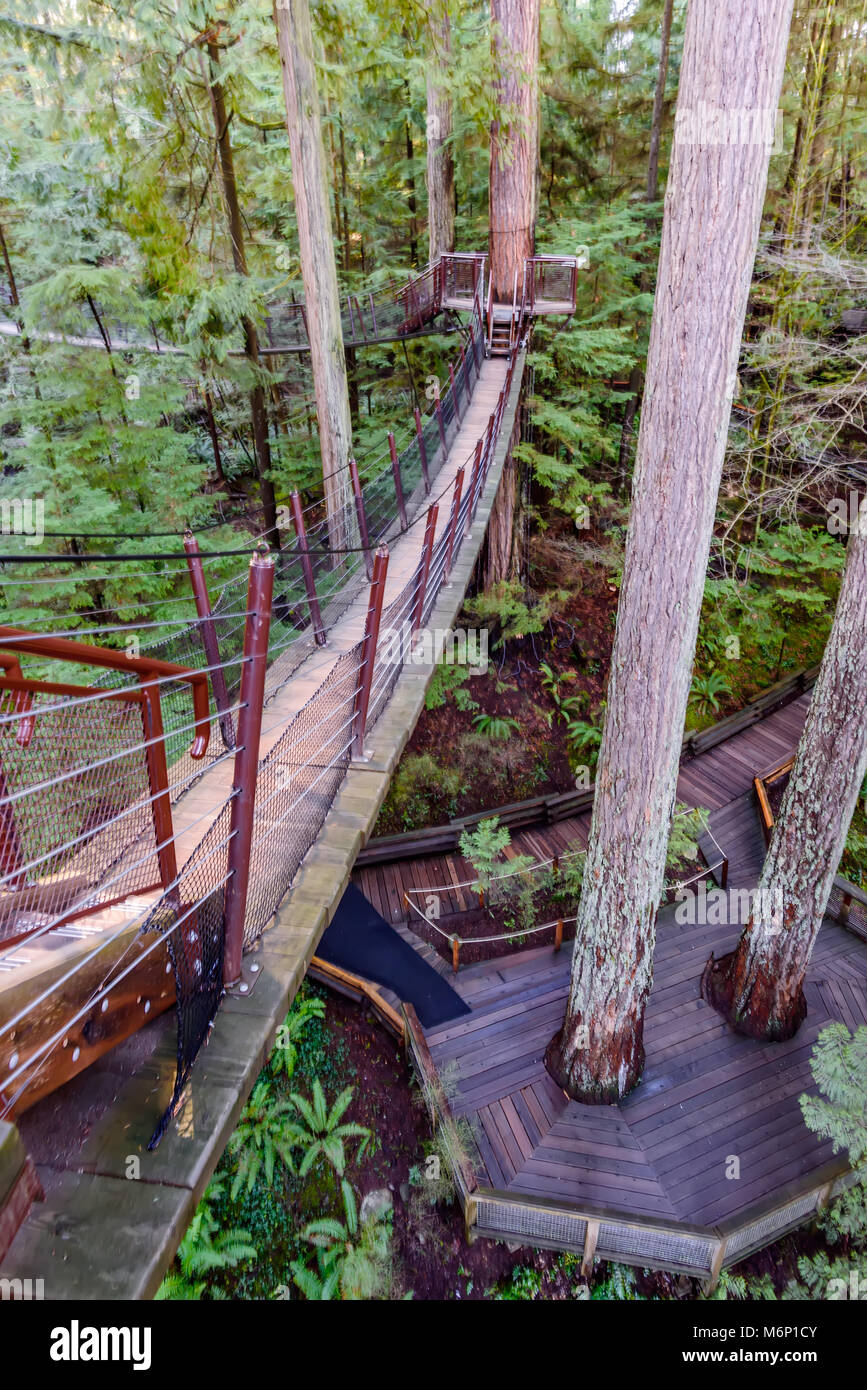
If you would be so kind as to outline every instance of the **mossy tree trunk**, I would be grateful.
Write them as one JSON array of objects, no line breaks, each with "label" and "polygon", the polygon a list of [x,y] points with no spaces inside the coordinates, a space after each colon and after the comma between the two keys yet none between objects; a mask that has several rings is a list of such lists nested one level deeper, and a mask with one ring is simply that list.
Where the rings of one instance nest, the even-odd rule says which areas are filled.
[{"label": "mossy tree trunk", "polygon": [[[211,105],[219,157],[222,188],[235,272],[246,279],[248,272],[242,217],[237,189],[230,129],[230,118],[227,111],[223,86],[219,77],[220,53],[218,42],[210,38],[207,43]],[[280,542],[274,486],[270,475],[271,459],[268,418],[261,372],[258,334],[251,318],[246,314],[242,320],[245,355],[254,379],[250,395],[250,411],[259,488],[265,524],[265,536],[271,546],[279,551]]]},{"label": "mossy tree trunk", "polygon": [[496,302],[511,304],[516,273],[520,299],[525,259],[535,254],[536,170],[538,159],[538,84],[540,11],[539,0],[491,0],[492,43],[497,116],[491,126],[490,165],[490,269]]},{"label": "mossy tree trunk", "polygon": [[451,35],[448,0],[436,0],[429,13],[429,23],[431,35],[431,53],[427,72],[426,121],[427,160],[426,169],[428,202],[429,260],[434,263],[443,253],[453,252],[455,248],[455,219],[456,211],[454,163],[451,142],[453,131],[452,101],[448,86],[448,71],[451,59]]},{"label": "mossy tree trunk", "polygon": [[[663,888],[667,842],[675,798],[680,748],[738,357],[766,184],[770,144],[750,129],[744,113],[774,118],[783,72],[792,0],[691,0],[687,16],[675,138],[669,175],[629,525],[589,846],[576,932],[570,991],[563,1028],[548,1047],[548,1069],[572,1097],[589,1102],[614,1102],[637,1084],[643,1065],[643,1012],[651,985],[656,913]],[[718,129],[735,121],[746,138],[721,140]]]},{"label": "mossy tree trunk", "polygon": [[273,0],[281,63],[301,260],[330,541],[333,547],[355,544],[354,514],[348,464],[352,443],[350,403],[341,323],[339,290],[331,221],[328,187],[313,51],[313,38],[308,0]]},{"label": "mossy tree trunk", "polygon": [[739,1033],[772,1041],[793,1037],[807,1011],[802,984],[846,842],[848,829],[867,769],[867,683],[864,672],[865,634],[867,630],[867,508],[862,508],[858,524],[849,538],[847,560],[834,621],[791,774],[773,831],[751,918],[735,951],[716,961],[711,957],[702,980],[702,993]]}]

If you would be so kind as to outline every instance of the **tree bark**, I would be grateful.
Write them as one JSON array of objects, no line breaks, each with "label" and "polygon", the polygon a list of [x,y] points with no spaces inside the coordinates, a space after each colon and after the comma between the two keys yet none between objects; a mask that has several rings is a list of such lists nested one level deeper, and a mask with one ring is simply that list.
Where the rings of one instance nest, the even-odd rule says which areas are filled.
[{"label": "tree bark", "polygon": [[[643,1067],[643,1011],[651,985],[656,913],[663,887],[667,841],[675,799],[680,747],[739,351],[766,183],[770,148],[743,117],[768,112],[772,128],[781,83],[792,0],[691,0],[687,18],[675,137],[669,175],[628,535],[588,853],[578,916],[570,992],[564,1025],[547,1050],[548,1069],[571,1096],[587,1102],[614,1102],[636,1085]],[[732,120],[742,139],[719,138]]]},{"label": "tree bark", "polygon": [[[234,269],[239,276],[248,277],[242,218],[237,189],[231,140],[223,87],[218,77],[220,57],[218,43],[210,39],[207,44],[209,63],[209,84],[214,125],[219,154],[222,185],[232,251]],[[260,364],[258,335],[253,321],[245,315],[242,322],[246,358],[254,375],[254,384],[250,394],[251,419],[258,478],[265,525],[265,536],[272,547],[279,552],[280,542],[274,486],[270,478],[271,457],[264,387],[259,377]]]},{"label": "tree bark", "polygon": [[646,189],[646,198],[648,202],[655,202],[658,198],[659,157],[665,89],[667,80],[673,9],[673,0],[665,0],[662,20],[660,57],[653,105]]},{"label": "tree bark", "polygon": [[793,1037],[806,1013],[803,982],[845,845],[848,829],[867,769],[867,685],[863,673],[867,607],[867,508],[862,506],[858,523],[849,537],[847,560],[834,621],[791,774],[763,868],[752,916],[735,950],[717,961],[711,957],[702,980],[702,994],[741,1034],[774,1041]]},{"label": "tree bark", "polygon": [[511,303],[516,272],[520,296],[525,259],[533,256],[535,247],[536,169],[538,158],[538,87],[540,0],[491,0],[491,9],[496,115],[491,127],[490,162],[490,266],[495,302]]},{"label": "tree bark", "polygon": [[408,206],[410,215],[409,222],[409,246],[410,266],[415,269],[418,265],[418,233],[416,188],[414,162],[414,146],[409,114],[410,108],[410,91],[408,81],[404,85],[407,114],[404,124],[405,132],[406,180]]},{"label": "tree bark", "polygon": [[437,0],[430,14],[432,49],[427,74],[427,96],[426,119],[429,260],[432,264],[444,253],[454,252],[455,247],[455,226],[456,208],[454,164],[451,142],[453,131],[452,100],[446,84],[452,49],[448,0]]},{"label": "tree bark", "polygon": [[352,444],[350,407],[340,312],[340,303],[313,52],[313,40],[308,0],[274,0],[274,16],[280,52],[302,269],[320,439],[325,497],[331,544],[336,547],[354,543],[351,483],[347,466]]}]

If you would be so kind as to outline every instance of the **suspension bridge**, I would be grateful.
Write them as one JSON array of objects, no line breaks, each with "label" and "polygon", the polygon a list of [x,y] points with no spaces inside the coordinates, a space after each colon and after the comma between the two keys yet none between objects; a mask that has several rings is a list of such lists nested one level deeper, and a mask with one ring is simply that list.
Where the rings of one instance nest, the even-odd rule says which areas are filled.
[{"label": "suspension bridge", "polygon": [[[400,336],[430,328],[444,312],[467,317],[444,391],[401,449],[390,435],[387,455],[362,478],[351,463],[349,499],[338,516],[292,495],[293,539],[276,557],[259,544],[244,575],[209,593],[210,554],[190,532],[170,560],[188,571],[197,617],[154,635],[141,623],[135,652],[97,644],[100,634],[0,628],[0,1110],[2,1133],[0,1252],[4,1276],[44,1278],[47,1297],[147,1297],[156,1290],[345,886],[421,708],[433,661],[406,661],[412,638],[421,628],[452,629],[482,547],[487,522],[518,439],[527,332],[535,314],[574,312],[576,263],[568,258],[534,258],[516,278],[511,304],[494,304],[484,256],[447,257],[391,295],[391,322],[382,302],[346,301],[344,329]],[[304,323],[294,311],[277,331],[278,350],[292,350],[286,322]]]}]

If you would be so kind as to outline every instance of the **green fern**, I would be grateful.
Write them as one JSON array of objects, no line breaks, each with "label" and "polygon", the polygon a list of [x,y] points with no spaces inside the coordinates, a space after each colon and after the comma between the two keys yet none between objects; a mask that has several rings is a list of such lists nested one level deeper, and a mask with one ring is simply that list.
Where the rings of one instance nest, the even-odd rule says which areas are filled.
[{"label": "green fern", "polygon": [[344,1300],[368,1300],[387,1296],[390,1284],[391,1211],[378,1213],[360,1225],[355,1192],[345,1179],[341,1182],[343,1220],[333,1217],[319,1218],[304,1229],[304,1238],[315,1247],[316,1269],[301,1261],[293,1261],[290,1266],[295,1284],[307,1300],[329,1300],[338,1297]]},{"label": "green fern", "polygon": [[305,1176],[319,1157],[324,1157],[342,1178],[346,1165],[345,1141],[352,1138],[361,1139],[356,1159],[360,1162],[371,1136],[370,1130],[358,1123],[341,1123],[341,1119],[353,1098],[353,1087],[345,1087],[329,1109],[321,1083],[317,1077],[314,1081],[311,1100],[293,1092],[291,1102],[307,1127],[296,1127],[296,1142],[306,1149],[299,1168],[299,1176]]},{"label": "green fern", "polygon": [[291,1101],[280,1101],[273,1095],[270,1082],[266,1080],[257,1083],[228,1144],[229,1153],[237,1157],[237,1169],[230,1189],[231,1200],[235,1200],[242,1188],[252,1191],[261,1173],[268,1187],[272,1184],[276,1165],[279,1160],[290,1172],[294,1172],[293,1149],[301,1142],[298,1128],[290,1118],[293,1108]]}]

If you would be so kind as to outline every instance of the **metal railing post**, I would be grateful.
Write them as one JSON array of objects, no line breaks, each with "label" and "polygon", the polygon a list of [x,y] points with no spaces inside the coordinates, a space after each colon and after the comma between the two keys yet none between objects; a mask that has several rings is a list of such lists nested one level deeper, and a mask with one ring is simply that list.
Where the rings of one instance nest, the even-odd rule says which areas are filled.
[{"label": "metal railing post", "polygon": [[440,438],[444,461],[447,454],[446,433],[442,415],[441,402],[439,396],[436,397],[434,408],[439,430]]},{"label": "metal railing post", "polygon": [[402,529],[406,531],[408,523],[398,455],[393,433],[388,431],[388,439],[398,512]]},{"label": "metal railing post", "polygon": [[434,503],[428,510],[423,543],[418,591],[415,602],[410,632],[415,633],[421,626],[424,614],[424,606],[438,513],[438,504]]},{"label": "metal railing post", "polygon": [[460,358],[464,388],[467,400],[469,401],[470,392],[465,351],[464,344],[460,345]]},{"label": "metal railing post", "polygon": [[169,899],[178,903],[177,866],[170,794],[168,790],[168,773],[165,740],[160,698],[160,685],[151,677],[141,674],[139,680],[143,697],[142,714],[146,745],[145,756],[151,795],[152,816],[156,841],[156,850],[162,888],[167,891],[174,884]]},{"label": "metal railing post", "polygon": [[450,384],[454,401],[455,414],[459,427],[461,423],[461,416],[459,392],[456,382],[453,364],[449,363],[449,372]]},{"label": "metal railing post", "polygon": [[431,488],[428,465],[427,450],[423,435],[423,427],[421,421],[421,416],[418,407],[414,407],[414,414],[417,438],[420,456],[421,466],[426,492],[429,495]]},{"label": "metal railing post", "polygon": [[468,499],[467,517],[465,531],[465,536],[469,535],[471,530],[476,502],[476,494],[478,486],[478,480],[481,469],[482,452],[484,440],[480,438],[477,442],[474,457]]},{"label": "metal railing post", "polygon": [[365,567],[368,579],[372,577],[372,562],[370,552],[370,543],[362,491],[355,458],[351,455],[348,463],[354,498]]},{"label": "metal railing post", "polygon": [[290,499],[294,529],[296,533],[309,610],[316,644],[321,646],[326,644],[326,636],[315,586],[315,582],[308,544],[300,497],[297,490],[292,492]]},{"label": "metal railing post", "polygon": [[229,710],[229,699],[209,596],[198,545],[192,531],[187,528],[183,538],[205,656],[209,670],[209,676],[223,742],[226,749],[232,751],[235,747],[235,734]]},{"label": "metal railing post", "polygon": [[449,530],[444,572],[444,576],[448,576],[452,568],[454,547],[459,515],[464,475],[464,467],[462,466],[457,470],[449,520]]},{"label": "metal railing post", "polygon": [[225,985],[232,985],[240,978],[252,841],[271,610],[274,579],[274,557],[260,551],[251,559],[250,566],[241,683],[238,742],[234,765],[225,901],[225,933],[223,979]]},{"label": "metal railing post", "polygon": [[373,671],[378,640],[388,565],[389,552],[384,544],[377,548],[374,558],[373,569],[361,656],[360,677],[356,692],[353,722],[353,738],[352,753],[355,758],[364,758],[364,738],[372,685]]}]

